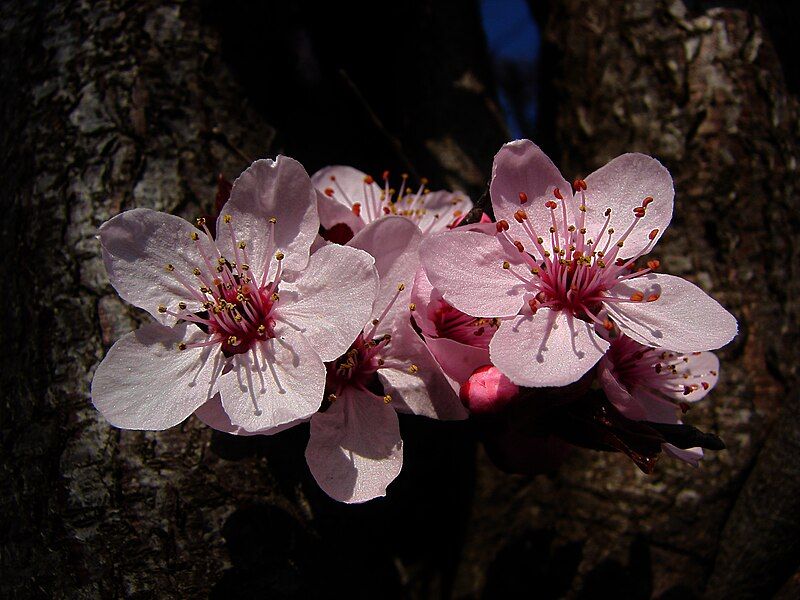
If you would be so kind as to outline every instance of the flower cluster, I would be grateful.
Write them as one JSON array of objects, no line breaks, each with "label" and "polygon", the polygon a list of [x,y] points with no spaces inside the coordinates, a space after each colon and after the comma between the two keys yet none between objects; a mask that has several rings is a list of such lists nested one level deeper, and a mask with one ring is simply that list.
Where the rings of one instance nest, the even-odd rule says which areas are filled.
[{"label": "flower cluster", "polygon": [[[529,454],[536,461],[569,443],[625,452],[648,471],[661,451],[696,464],[705,448],[719,447],[719,440],[681,423],[679,416],[717,384],[719,365],[711,350],[726,344],[737,332],[734,318],[699,288],[679,278],[656,273],[657,260],[640,269],[635,263],[651,250],[672,217],[673,188],[669,173],[654,159],[638,154],[623,155],[584,179],[568,184],[541,150],[528,140],[506,144],[495,160],[490,190],[496,222],[463,223],[474,206],[463,194],[409,186],[405,175],[398,190],[350,167],[329,167],[309,177],[301,165],[288,157],[255,161],[233,184],[215,222],[199,219],[195,225],[171,215],[138,208],[104,222],[98,234],[109,279],[122,298],[152,315],[155,321],[118,340],[97,368],[92,385],[93,404],[114,427],[157,430],[174,426],[193,414],[212,428],[234,435],[269,435],[310,420],[307,460],[312,475],[327,494],[343,502],[362,502],[383,495],[402,469],[403,449],[397,411],[439,419],[485,419],[485,440],[496,456]],[[574,424],[588,421],[596,425],[588,433]]]}]

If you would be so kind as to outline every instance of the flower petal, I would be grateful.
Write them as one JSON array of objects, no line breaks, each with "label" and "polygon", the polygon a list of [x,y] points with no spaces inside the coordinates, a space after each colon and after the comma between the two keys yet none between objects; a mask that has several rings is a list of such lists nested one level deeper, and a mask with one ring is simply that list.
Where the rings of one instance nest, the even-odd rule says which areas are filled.
[{"label": "flower petal", "polygon": [[[194,291],[195,296],[180,283],[179,276],[191,284],[197,280],[192,273],[192,269],[202,265],[202,259],[195,244],[202,243],[209,256],[214,255],[213,247],[205,234],[200,233],[198,242],[190,240],[190,235],[199,231],[187,221],[176,216],[147,209],[139,208],[121,213],[100,226],[99,235],[104,261],[111,283],[124,300],[147,311],[162,324],[171,325],[177,321],[173,316],[158,313],[158,306],[162,304],[176,311],[178,301],[185,301],[190,309],[200,310],[199,289]],[[174,271],[168,271],[166,265],[173,265]]]},{"label": "flower petal", "polygon": [[473,207],[472,201],[462,192],[452,192],[444,190],[432,192],[424,195],[424,211],[417,225],[423,233],[427,233],[445,230],[453,226],[455,222],[464,217]]},{"label": "flower petal", "polygon": [[672,179],[666,168],[657,160],[644,154],[630,153],[619,156],[584,179],[588,187],[585,192],[586,226],[589,236],[596,235],[602,228],[606,220],[605,211],[611,208],[610,225],[619,234],[625,231],[634,220],[633,210],[641,205],[646,196],[654,199],[647,207],[645,215],[637,223],[636,227],[624,242],[625,251],[620,255],[630,257],[636,255],[650,243],[649,235],[652,230],[658,229],[654,243],[659,239],[671,221],[673,209],[674,191]]},{"label": "flower petal", "polygon": [[[419,245],[422,235],[418,228],[406,218],[397,216],[388,216],[370,224],[357,234],[346,245],[366,251],[375,258],[375,265],[380,281],[378,292],[370,319],[380,318],[384,311],[389,307],[376,330],[377,335],[386,332],[396,316],[404,312],[408,316],[410,295],[416,272],[419,267]],[[400,283],[404,286],[404,290],[397,294]]]},{"label": "flower petal", "polygon": [[[352,167],[346,166],[330,166],[317,171],[312,177],[312,182],[318,191],[325,195],[326,204],[321,197],[319,202],[326,216],[326,221],[329,217],[335,220],[322,223],[324,227],[329,228],[338,223],[347,223],[356,234],[366,224],[378,218],[383,216],[382,210],[378,212],[368,209],[368,205],[377,207],[381,202],[383,191],[376,182],[367,183],[367,174]],[[336,220],[344,217],[345,213],[332,207],[333,202],[345,208],[355,219],[346,221],[342,220]],[[357,203],[360,208],[360,217],[354,213],[353,208]],[[329,206],[332,210],[328,211]]]},{"label": "flower petal", "polygon": [[321,226],[326,229],[331,229],[337,225],[343,224],[348,226],[352,232],[356,233],[362,229],[366,224],[362,218],[354,213],[353,209],[331,197],[321,193],[318,188],[317,193],[317,206]]},{"label": "flower petal", "polygon": [[646,299],[652,296],[658,296],[656,301],[614,303],[605,301],[605,306],[614,317],[625,334],[643,344],[656,347],[668,348],[677,352],[690,352],[716,349],[730,342],[737,333],[737,320],[716,301],[695,285],[681,278],[669,275],[651,273],[619,284],[610,291],[610,297],[629,298],[638,291]]},{"label": "flower petal", "polygon": [[[233,185],[229,199],[221,211],[217,223],[217,243],[224,255],[229,258],[235,254],[234,245],[240,241],[245,241],[250,264],[255,275],[260,277],[266,267],[274,272],[278,263],[271,258],[278,249],[284,253],[283,268],[289,270],[301,270],[308,262],[310,247],[314,240],[319,228],[316,193],[306,172],[299,162],[284,156],[278,156],[275,161],[264,159],[255,162],[237,178]],[[277,221],[274,227],[274,242],[269,239],[269,220],[273,216]],[[223,222],[227,214],[232,218],[230,224]],[[234,231],[232,239],[230,228]]]},{"label": "flower petal", "polygon": [[526,287],[510,270],[503,269],[503,261],[513,261],[513,255],[509,255],[496,237],[477,232],[454,230],[428,236],[420,245],[420,256],[429,280],[443,295],[447,302],[463,312],[476,317],[506,317],[516,315],[523,306]]},{"label": "flower petal", "polygon": [[[385,391],[393,397],[392,403],[397,410],[444,420],[455,420],[467,418],[467,413],[452,386],[425,344],[416,333],[409,322],[401,317],[395,324],[392,332],[391,353],[388,358],[403,365],[402,368],[386,368],[378,370],[378,375],[384,386]],[[412,365],[417,368],[411,370]]]},{"label": "flower petal", "polygon": [[[538,235],[544,235],[551,225],[550,210],[544,207],[544,202],[555,198],[553,191],[557,187],[568,202],[572,195],[572,188],[554,164],[538,146],[529,140],[517,140],[505,144],[495,156],[490,187],[490,193],[496,220],[505,219],[509,224],[512,232],[516,231],[524,239],[528,239],[521,226],[514,220],[514,213],[522,207],[527,212],[531,226]],[[526,202],[521,202],[520,193],[526,194]]]},{"label": "flower petal", "polygon": [[664,392],[676,399],[691,403],[701,400],[715,387],[719,377],[719,360],[716,355],[710,352],[695,352],[681,356],[681,360],[675,361],[675,374],[667,379],[679,387],[691,386],[692,391],[685,393],[687,391]]},{"label": "flower petal", "polygon": [[662,450],[665,454],[683,461],[694,467],[699,467],[699,462],[703,457],[704,453],[702,448],[697,447],[686,449],[681,449],[669,443],[662,444]]},{"label": "flower petal", "polygon": [[211,346],[181,350],[177,348],[178,343],[203,342],[209,337],[195,326],[184,323],[171,328],[150,323],[118,340],[111,348],[95,372],[91,390],[93,404],[112,425],[125,429],[146,430],[163,430],[182,422],[213,395],[215,377],[222,369],[222,355],[217,347]]},{"label": "flower petal", "polygon": [[469,379],[475,369],[490,363],[488,349],[471,346],[448,338],[435,338],[426,336],[425,340],[428,347],[445,374],[456,382],[459,386]]},{"label": "flower petal", "polygon": [[325,381],[325,368],[319,356],[301,334],[288,327],[279,325],[275,331],[276,337],[260,344],[248,353],[235,355],[232,360],[233,369],[219,378],[218,389],[221,395],[223,408],[230,418],[232,424],[252,432],[269,429],[310,416],[319,409],[323,397]]},{"label": "flower petal", "polygon": [[235,435],[251,436],[256,435],[272,435],[299,424],[310,419],[307,418],[300,419],[283,424],[273,428],[252,432],[247,431],[239,426],[233,425],[229,417],[223,408],[220,395],[216,394],[215,396],[206,402],[195,411],[194,415],[201,421],[208,426],[219,431]]},{"label": "flower petal", "polygon": [[416,274],[410,299],[416,309],[413,313],[414,321],[423,333],[429,336],[436,336],[437,332],[435,324],[429,315],[429,311],[435,310],[435,306],[442,297],[440,293],[434,289],[429,280],[424,269],[421,265]]},{"label": "flower petal", "polygon": [[403,453],[398,420],[394,409],[372,394],[349,389],[347,393],[336,400],[325,412],[316,414],[312,417],[310,438],[306,451],[306,458],[312,474],[319,485],[328,495],[337,500],[349,503],[364,502],[386,494],[386,488],[398,475],[402,467]]},{"label": "flower petal", "polygon": [[333,360],[345,352],[369,320],[378,288],[378,278],[373,257],[364,251],[349,247],[331,244],[321,248],[311,256],[308,266],[294,281],[282,283],[280,296],[281,300],[275,314],[277,320],[299,330],[324,361]]},{"label": "flower petal", "polygon": [[564,386],[576,381],[597,363],[609,346],[608,342],[596,335],[592,326],[561,311],[546,309],[539,309],[533,316],[520,316],[513,320],[502,322],[489,347],[492,363],[517,385],[532,387]]}]

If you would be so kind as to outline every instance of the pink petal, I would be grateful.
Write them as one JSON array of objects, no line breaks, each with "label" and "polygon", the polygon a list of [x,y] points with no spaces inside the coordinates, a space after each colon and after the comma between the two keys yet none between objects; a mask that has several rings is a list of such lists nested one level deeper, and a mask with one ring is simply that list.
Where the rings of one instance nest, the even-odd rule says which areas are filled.
[{"label": "pink petal", "polygon": [[459,387],[469,378],[476,369],[490,362],[488,349],[471,346],[446,338],[426,337],[425,340],[428,347],[445,374],[457,383]]},{"label": "pink petal", "polygon": [[[289,270],[303,269],[308,261],[310,248],[319,229],[319,221],[316,207],[317,197],[308,175],[300,163],[286,156],[278,156],[275,161],[264,159],[255,162],[237,178],[232,187],[230,198],[221,211],[217,223],[217,243],[224,255],[229,258],[234,256],[234,244],[245,240],[251,268],[257,277],[261,276],[266,265],[275,270],[277,262],[270,259],[278,249],[284,253],[283,268]],[[274,245],[269,240],[269,220],[276,217]],[[229,224],[224,223],[225,215],[230,215],[235,239],[231,239]]]},{"label": "pink petal", "polygon": [[416,323],[423,333],[429,336],[436,336],[437,332],[435,324],[428,315],[429,308],[434,308],[430,305],[443,297],[434,289],[427,277],[425,270],[420,266],[415,276],[414,284],[412,290],[410,300],[415,306],[415,310],[413,316]]},{"label": "pink petal", "polygon": [[194,326],[183,323],[172,328],[150,323],[118,340],[111,348],[95,372],[91,391],[93,404],[112,425],[125,429],[148,430],[164,430],[181,422],[214,395],[214,378],[222,369],[222,355],[215,346],[180,350],[176,347],[179,342],[191,343],[204,341],[208,336]]},{"label": "pink petal", "polygon": [[617,285],[609,292],[612,297],[629,298],[636,292],[642,293],[645,299],[657,294],[658,300],[651,301],[615,303],[609,302],[603,303],[625,334],[643,344],[656,347],[669,348],[677,352],[688,352],[716,349],[730,342],[737,333],[737,320],[716,301],[695,285],[681,278],[669,275],[651,273]]},{"label": "pink petal", "polygon": [[[392,396],[392,403],[397,410],[444,420],[455,420],[467,418],[467,413],[452,386],[423,341],[419,337],[407,320],[400,319],[395,325],[392,334],[390,360],[402,364],[402,368],[383,368],[378,371],[379,378],[384,385],[384,390]],[[417,367],[415,374],[410,372],[411,364]]]},{"label": "pink petal", "polygon": [[[177,312],[178,301],[186,302],[190,310],[199,311],[201,303],[179,281],[176,274],[193,283],[198,279],[192,274],[193,267],[202,266],[202,259],[196,247],[196,243],[202,243],[209,256],[214,252],[206,236],[201,233],[199,242],[192,241],[189,235],[199,231],[187,221],[176,216],[147,209],[138,208],[117,215],[99,227],[99,235],[104,261],[111,283],[124,300],[147,311],[162,324],[171,325],[177,322],[175,318],[158,312],[158,306],[162,304]],[[173,273],[165,270],[169,263],[175,267]]]},{"label": "pink petal", "polygon": [[[317,190],[323,194],[328,201],[326,204],[320,197],[320,206],[325,206],[326,221],[330,218],[329,224],[323,223],[324,227],[329,228],[338,223],[347,223],[356,234],[364,225],[384,215],[382,213],[375,215],[368,210],[367,205],[379,203],[383,190],[376,182],[366,183],[367,174],[348,166],[330,166],[317,171],[312,177],[312,181]],[[336,203],[343,207],[354,217],[353,206],[359,203],[361,216],[348,221],[338,220],[344,217],[345,213],[332,207],[332,203]],[[324,193],[327,189],[332,192],[330,196]],[[330,206],[332,210],[326,210]]]},{"label": "pink petal", "polygon": [[425,233],[445,230],[450,227],[458,220],[463,218],[473,207],[473,203],[464,193],[441,190],[424,195],[424,213],[418,223],[420,230]]},{"label": "pink petal", "polygon": [[662,445],[662,451],[668,455],[688,463],[689,464],[694,467],[699,467],[699,462],[703,457],[704,453],[702,448],[698,447],[687,449],[681,449],[671,444],[666,443]]},{"label": "pink petal", "polygon": [[540,309],[532,316],[520,316],[513,320],[502,322],[489,346],[492,363],[517,385],[531,387],[565,386],[576,381],[597,363],[609,346],[608,342],[596,335],[592,326],[561,311],[546,309]]},{"label": "pink petal", "polygon": [[310,416],[318,410],[322,401],[325,382],[325,368],[319,356],[301,334],[286,326],[278,326],[275,330],[277,337],[258,345],[257,358],[251,352],[235,355],[232,359],[233,369],[219,378],[218,389],[221,395],[223,408],[230,418],[232,424],[252,432],[269,429]]},{"label": "pink petal", "polygon": [[633,209],[640,206],[646,197],[652,197],[653,201],[647,206],[645,216],[638,221],[636,227],[626,240],[621,255],[630,257],[635,255],[650,243],[649,235],[652,230],[658,229],[655,240],[659,239],[670,222],[673,210],[674,189],[671,175],[656,159],[639,153],[629,153],[617,157],[586,178],[586,227],[590,236],[601,230],[606,220],[605,211],[610,207],[612,211],[609,227],[614,228],[617,236],[625,231],[634,220]]},{"label": "pink petal", "polygon": [[512,382],[497,368],[488,364],[476,369],[461,387],[459,397],[472,414],[487,414],[496,413],[504,409],[519,393],[519,387]]},{"label": "pink petal", "polygon": [[[324,228],[329,229],[341,224],[347,225],[354,234],[362,229],[366,223],[362,218],[354,213],[352,208],[332,197],[329,197],[317,189],[317,205],[320,223]],[[311,179],[314,182],[316,175]]]},{"label": "pink petal", "polygon": [[[397,216],[388,216],[370,224],[353,237],[347,245],[367,252],[375,258],[375,266],[380,279],[380,284],[370,320],[378,318],[389,308],[375,332],[379,334],[387,332],[390,325],[397,315],[404,314],[408,317],[410,295],[416,272],[419,267],[419,245],[422,235],[418,228],[406,218]],[[398,287],[401,283],[405,288],[398,295]]]},{"label": "pink petal", "polygon": [[365,392],[349,390],[346,394],[337,399],[325,412],[315,414],[311,421],[311,433],[306,452],[306,458],[312,474],[319,485],[327,494],[336,500],[349,503],[361,503],[386,494],[386,488],[398,475],[402,467],[403,453],[398,421],[395,411],[381,399]]},{"label": "pink petal", "polygon": [[369,320],[378,288],[378,277],[372,256],[359,249],[331,244],[321,248],[311,256],[308,266],[294,281],[282,283],[280,293],[281,301],[275,314],[278,321],[286,323],[299,330],[324,361],[333,360],[345,352]]},{"label": "pink petal", "polygon": [[[550,210],[544,207],[544,202],[554,199],[553,189],[558,188],[568,202],[572,195],[572,187],[563,177],[558,169],[542,150],[530,140],[518,140],[505,144],[495,156],[490,187],[490,193],[496,220],[506,219],[511,228],[510,234],[516,232],[524,239],[528,238],[514,218],[514,213],[522,207],[527,211],[530,223],[538,235],[544,235],[551,225]],[[520,198],[520,193],[524,193],[526,197],[524,204]]]},{"label": "pink petal", "polygon": [[478,317],[506,317],[516,315],[524,304],[525,285],[509,271],[503,268],[503,261],[511,261],[515,258],[506,252],[496,237],[473,231],[452,230],[427,237],[421,244],[420,251],[423,266],[430,281],[443,295],[446,301],[456,308],[467,314]]},{"label": "pink petal", "polygon": [[240,427],[233,425],[222,405],[220,395],[216,394],[215,396],[206,402],[195,411],[194,415],[201,421],[208,426],[219,431],[235,435],[251,436],[256,435],[272,435],[308,420],[308,418],[296,420],[273,428],[254,432],[250,432],[245,430]]},{"label": "pink petal", "polygon": [[[697,385],[697,388],[687,394],[680,391],[671,394],[674,398],[684,402],[694,403],[700,400],[708,394],[715,386],[718,381],[720,367],[719,360],[716,355],[710,352],[698,352],[684,355],[685,360],[678,361],[676,365],[676,375],[670,379],[677,385]],[[684,375],[690,375],[686,379]]]}]

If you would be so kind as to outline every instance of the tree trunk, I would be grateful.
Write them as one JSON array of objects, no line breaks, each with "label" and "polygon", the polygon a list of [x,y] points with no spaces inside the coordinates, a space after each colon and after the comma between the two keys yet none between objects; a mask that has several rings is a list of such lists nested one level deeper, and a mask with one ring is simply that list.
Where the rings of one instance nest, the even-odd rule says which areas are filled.
[{"label": "tree trunk", "polygon": [[708,290],[739,317],[741,334],[722,354],[722,381],[711,397],[686,416],[688,422],[719,433],[729,450],[707,457],[699,470],[662,460],[654,476],[643,476],[621,456],[576,450],[557,476],[529,478],[500,473],[476,444],[469,423],[439,423],[417,418],[401,419],[407,464],[386,498],[360,506],[339,506],[317,489],[304,462],[307,426],[269,437],[241,439],[214,433],[194,419],[163,433],[111,429],[89,403],[92,372],[112,342],[148,318],[121,302],[108,284],[95,237],[98,225],[121,210],[142,205],[192,218],[212,209],[217,173],[233,178],[254,158],[286,151],[312,170],[333,162],[428,176],[434,187],[456,186],[480,197],[490,174],[491,158],[507,136],[495,101],[476,3],[417,1],[359,11],[352,7],[240,2],[106,2],[7,2],[0,7],[0,48],[3,206],[2,241],[8,317],[0,331],[3,356],[2,467],[3,596],[27,597],[328,597],[346,593],[374,597],[499,597],[511,595],[590,597],[609,591],[628,597],[670,596],[748,597],[796,588],[798,511],[797,303],[797,100],[777,58],[790,55],[766,26],[781,20],[735,8],[687,9],[682,2],[552,2],[540,19],[546,34],[539,138],[568,177],[586,174],[622,151],[642,151],[662,160],[676,179],[675,221],[656,251],[667,272],[685,276]]}]

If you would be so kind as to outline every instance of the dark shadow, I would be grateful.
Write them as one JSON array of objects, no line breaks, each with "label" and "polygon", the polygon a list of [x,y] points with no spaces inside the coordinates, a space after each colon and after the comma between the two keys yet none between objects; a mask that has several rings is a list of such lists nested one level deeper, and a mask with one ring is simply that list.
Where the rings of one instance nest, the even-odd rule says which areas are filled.
[{"label": "dark shadow", "polygon": [[643,536],[637,536],[631,544],[628,565],[623,565],[617,561],[609,559],[602,562],[585,576],[582,592],[578,597],[582,600],[605,600],[612,597],[630,600],[648,600],[652,593],[652,581],[651,558],[649,544]]}]

